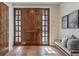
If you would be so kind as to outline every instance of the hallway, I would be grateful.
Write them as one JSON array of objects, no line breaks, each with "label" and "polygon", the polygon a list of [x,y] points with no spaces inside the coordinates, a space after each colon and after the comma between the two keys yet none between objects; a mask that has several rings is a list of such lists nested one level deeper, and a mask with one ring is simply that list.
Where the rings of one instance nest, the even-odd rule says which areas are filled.
[{"label": "hallway", "polygon": [[65,56],[65,54],[61,53],[61,51],[57,49],[57,48],[53,46],[54,47],[48,46],[15,46],[12,50],[8,52],[5,56]]}]

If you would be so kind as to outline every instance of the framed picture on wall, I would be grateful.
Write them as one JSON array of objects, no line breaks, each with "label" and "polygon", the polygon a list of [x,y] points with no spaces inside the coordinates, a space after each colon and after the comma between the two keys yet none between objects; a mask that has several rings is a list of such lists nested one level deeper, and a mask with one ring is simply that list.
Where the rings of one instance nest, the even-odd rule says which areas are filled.
[{"label": "framed picture on wall", "polygon": [[79,10],[75,11],[68,15],[68,28],[78,28],[78,11]]},{"label": "framed picture on wall", "polygon": [[65,29],[67,28],[67,22],[68,24],[67,19],[67,15],[63,17],[62,20],[62,28]]}]

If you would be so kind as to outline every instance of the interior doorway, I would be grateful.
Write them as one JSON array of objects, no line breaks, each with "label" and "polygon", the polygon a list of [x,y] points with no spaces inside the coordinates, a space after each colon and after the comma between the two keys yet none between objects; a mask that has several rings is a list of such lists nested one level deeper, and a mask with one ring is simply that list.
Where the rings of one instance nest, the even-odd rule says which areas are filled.
[{"label": "interior doorway", "polygon": [[14,22],[15,27],[14,25],[14,33],[15,31],[14,35],[15,37],[14,41],[14,45],[49,45],[49,8],[14,8],[14,16],[15,24]]}]

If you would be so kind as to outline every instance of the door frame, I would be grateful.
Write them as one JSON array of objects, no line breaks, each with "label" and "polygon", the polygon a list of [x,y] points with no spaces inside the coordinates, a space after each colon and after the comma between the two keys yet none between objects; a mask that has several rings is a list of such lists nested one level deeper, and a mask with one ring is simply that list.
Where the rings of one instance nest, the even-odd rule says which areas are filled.
[{"label": "door frame", "polygon": [[[45,44],[39,44],[42,46],[49,46],[50,44],[50,8],[38,8],[41,9],[48,9],[48,44],[47,45]],[[16,35],[16,23],[15,20],[16,22],[15,17],[15,10],[18,9],[24,9],[22,8],[14,8],[14,37],[13,46],[16,46],[15,42],[16,38],[15,33]],[[41,28],[42,30],[42,25]],[[42,21],[42,20],[41,19],[41,21]],[[42,36],[42,35],[41,34],[41,36]],[[42,39],[42,38],[41,37],[41,39]],[[21,44],[20,43],[20,45],[21,45]]]}]

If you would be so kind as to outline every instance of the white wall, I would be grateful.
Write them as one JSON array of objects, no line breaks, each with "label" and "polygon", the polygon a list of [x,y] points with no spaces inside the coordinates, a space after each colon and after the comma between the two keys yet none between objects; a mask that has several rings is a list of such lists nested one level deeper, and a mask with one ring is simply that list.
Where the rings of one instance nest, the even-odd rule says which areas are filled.
[{"label": "white wall", "polygon": [[11,2],[5,2],[5,3],[9,8],[9,23],[8,21],[9,25],[9,51],[11,49],[13,45],[14,35],[14,24],[13,11],[13,7]]},{"label": "white wall", "polygon": [[56,6],[52,6],[51,10],[50,14],[51,12],[50,18],[51,16],[50,21],[50,45],[53,45],[55,39],[56,40],[58,36],[59,26],[58,28],[59,22],[59,6],[58,5]]},{"label": "white wall", "polygon": [[58,5],[14,5],[14,8],[50,8],[50,45],[53,45],[53,41],[56,39],[57,35],[57,29],[58,25],[57,24],[58,16],[58,12],[59,8],[58,10]]},{"label": "white wall", "polygon": [[70,35],[71,36],[73,34],[77,36],[78,38],[79,36],[79,29],[62,29],[61,24],[61,20],[63,16],[67,15],[72,12],[78,10],[79,10],[79,2],[63,2],[65,3],[61,3],[60,6],[60,23],[59,21],[60,25],[60,31],[59,36],[60,34],[59,38],[63,38],[62,39]]}]

